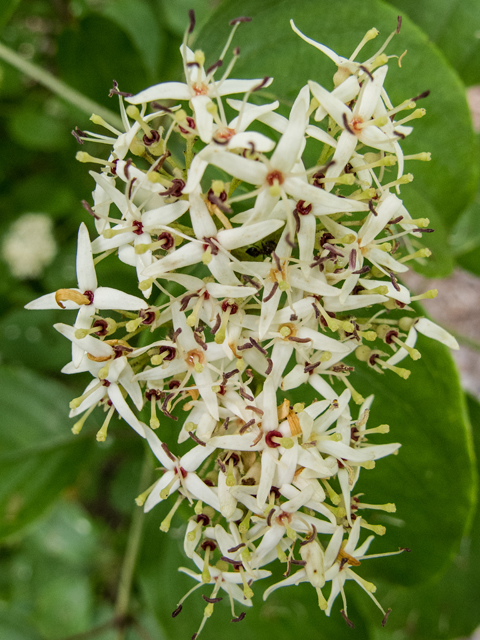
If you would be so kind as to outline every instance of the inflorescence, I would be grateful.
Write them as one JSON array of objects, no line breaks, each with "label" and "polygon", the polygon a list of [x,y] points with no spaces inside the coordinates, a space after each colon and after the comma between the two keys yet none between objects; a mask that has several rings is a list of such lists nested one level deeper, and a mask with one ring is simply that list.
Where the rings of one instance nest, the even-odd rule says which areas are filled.
[{"label": "inflorescence", "polygon": [[[350,58],[344,58],[292,28],[301,38],[328,56],[337,67],[332,92],[313,80],[300,90],[287,118],[276,112],[279,102],[265,103],[260,97],[273,78],[238,80],[229,78],[240,51],[226,59],[236,28],[248,18],[237,18],[220,58],[207,68],[204,53],[186,46],[194,25],[193,13],[181,48],[186,82],[161,83],[134,95],[120,91],[116,82],[109,95],[118,95],[124,131],[119,131],[95,114],[90,119],[107,133],[74,130],[78,143],[97,142],[111,148],[107,160],[79,151],[78,161],[97,164],[92,204],[82,203],[94,220],[98,235],[93,243],[83,222],[78,234],[77,289],[61,289],[27,304],[28,309],[66,308],[78,310],[74,324],[56,324],[54,328],[72,342],[72,358],[63,373],[90,372],[92,379],[81,396],[69,403],[78,434],[96,406],[107,414],[96,440],[104,441],[113,415],[118,414],[147,442],[165,471],[136,501],[148,511],[171,496],[176,500],[159,528],[167,532],[181,502],[192,506],[183,546],[196,569],[179,568],[198,583],[187,595],[199,587],[211,585],[198,635],[224,591],[230,600],[234,622],[245,617],[234,610],[234,600],[249,608],[257,580],[269,577],[269,563],[285,563],[284,579],[265,590],[264,599],[277,588],[309,581],[318,594],[318,605],[328,616],[339,593],[343,600],[342,614],[349,626],[344,581],[354,579],[388,617],[374,595],[375,586],[361,578],[357,569],[367,554],[373,535],[360,543],[361,529],[383,536],[386,527],[368,522],[367,509],[395,512],[395,504],[367,505],[356,490],[360,469],[374,469],[376,459],[399,452],[400,443],[371,444],[370,435],[388,433],[389,425],[368,425],[372,395],[364,399],[351,382],[357,359],[387,377],[408,378],[410,371],[399,364],[422,357],[415,344],[419,332],[457,349],[456,341],[441,328],[415,313],[410,302],[437,295],[433,290],[414,298],[399,280],[409,261],[426,259],[431,253],[419,240],[430,231],[428,218],[412,218],[400,199],[400,186],[412,182],[413,175],[404,171],[405,162],[430,160],[429,152],[405,156],[400,143],[412,131],[411,122],[425,114],[415,103],[427,93],[393,106],[384,87],[390,57],[383,53],[394,32],[377,52],[362,63],[357,60],[365,44],[379,33],[371,28]],[[140,293],[136,296],[98,284],[94,265],[114,256],[137,270]],[[173,430],[184,451],[176,455],[167,445]],[[314,167],[304,167],[305,147],[319,158]],[[172,614],[179,615],[186,595]]]}]

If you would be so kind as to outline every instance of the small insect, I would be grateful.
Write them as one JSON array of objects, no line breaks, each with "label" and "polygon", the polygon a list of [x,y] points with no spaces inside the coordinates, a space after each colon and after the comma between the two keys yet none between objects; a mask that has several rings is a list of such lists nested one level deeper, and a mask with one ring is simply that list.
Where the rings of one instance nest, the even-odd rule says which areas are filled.
[{"label": "small insect", "polygon": [[252,257],[267,256],[271,255],[272,252],[276,250],[277,242],[272,240],[261,243],[259,246],[253,246],[247,249],[246,253]]}]

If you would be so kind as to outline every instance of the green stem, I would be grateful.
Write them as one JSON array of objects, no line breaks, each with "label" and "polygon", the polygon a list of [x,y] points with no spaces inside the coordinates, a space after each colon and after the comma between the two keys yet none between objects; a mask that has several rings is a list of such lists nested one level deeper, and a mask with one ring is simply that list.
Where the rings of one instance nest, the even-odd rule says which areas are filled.
[{"label": "green stem", "polygon": [[[141,545],[141,541],[144,521],[144,513],[143,509],[136,507],[134,511],[128,537],[127,546],[121,570],[115,610],[115,618],[122,619],[127,616],[129,608],[131,589],[135,565]],[[150,452],[146,447],[145,455],[142,467],[139,488],[141,492],[150,482],[152,471]],[[125,634],[125,628],[118,627],[117,640],[124,640]]]},{"label": "green stem", "polygon": [[63,99],[89,115],[95,113],[99,115],[116,128],[123,130],[123,126],[121,118],[115,113],[91,100],[79,92],[73,89],[42,68],[25,60],[15,52],[1,43],[0,44],[0,58],[17,68],[20,71],[44,86]]}]

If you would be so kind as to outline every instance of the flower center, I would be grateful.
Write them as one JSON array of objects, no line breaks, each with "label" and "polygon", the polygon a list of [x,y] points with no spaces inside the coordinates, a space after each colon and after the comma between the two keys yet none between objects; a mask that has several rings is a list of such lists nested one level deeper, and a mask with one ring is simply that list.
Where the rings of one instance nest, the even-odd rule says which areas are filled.
[{"label": "flower center", "polygon": [[207,95],[208,93],[208,86],[202,83],[193,83],[192,88],[195,95]]},{"label": "flower center", "polygon": [[283,184],[284,180],[284,176],[281,172],[277,170],[273,170],[266,176],[266,180],[269,185],[273,186],[277,184],[279,185]]}]

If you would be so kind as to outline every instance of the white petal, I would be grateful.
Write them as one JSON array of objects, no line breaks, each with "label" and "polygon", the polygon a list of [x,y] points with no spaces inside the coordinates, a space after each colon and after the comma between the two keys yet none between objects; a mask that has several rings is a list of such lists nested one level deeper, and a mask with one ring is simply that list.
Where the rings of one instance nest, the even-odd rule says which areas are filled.
[{"label": "white petal", "polygon": [[174,100],[189,100],[191,97],[191,92],[187,84],[178,82],[168,82],[155,85],[131,97],[126,98],[126,101],[132,104],[137,104],[159,100],[173,99]]},{"label": "white petal", "polygon": [[95,308],[102,310],[120,309],[123,310],[136,310],[145,309],[149,306],[146,301],[118,290],[108,287],[98,287],[94,296],[94,302]]},{"label": "white petal", "polygon": [[97,286],[97,281],[93,259],[92,249],[88,230],[85,224],[81,223],[78,234],[76,266],[78,284],[79,288],[82,292],[86,291],[90,291],[94,292]]},{"label": "white petal", "polygon": [[197,238],[198,239],[209,238],[216,235],[217,231],[214,221],[205,203],[200,194],[200,188],[198,188],[190,194],[190,216],[193,229]]},{"label": "white petal", "polygon": [[287,128],[277,145],[271,159],[272,166],[282,172],[290,172],[297,159],[303,146],[305,129],[307,124],[307,115],[310,93],[307,84],[300,91],[292,107]]},{"label": "white petal", "polygon": [[420,318],[414,325],[416,330],[422,334],[438,341],[444,344],[449,348],[457,350],[459,349],[459,344],[455,338],[443,328],[426,318]]},{"label": "white petal", "polygon": [[263,163],[254,161],[231,153],[227,151],[218,151],[207,155],[208,162],[220,168],[229,174],[241,180],[254,185],[260,185],[264,183],[267,173],[267,168]]},{"label": "white petal", "polygon": [[209,107],[213,104],[210,98],[206,95],[199,95],[191,98],[191,104],[194,111],[196,127],[199,133],[201,140],[206,143],[210,142],[212,137],[213,123],[213,116],[209,109]]},{"label": "white petal", "polygon": [[248,245],[253,244],[276,231],[284,225],[284,220],[269,219],[268,221],[263,221],[248,225],[218,232],[217,239],[224,248],[230,251]]},{"label": "white petal", "polygon": [[89,335],[81,339],[77,339],[75,336],[75,328],[62,323],[58,323],[53,326],[57,331],[63,335],[86,352],[96,357],[113,357],[114,352],[111,346]]}]

